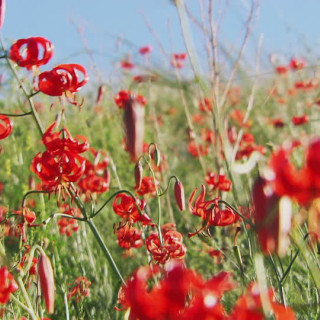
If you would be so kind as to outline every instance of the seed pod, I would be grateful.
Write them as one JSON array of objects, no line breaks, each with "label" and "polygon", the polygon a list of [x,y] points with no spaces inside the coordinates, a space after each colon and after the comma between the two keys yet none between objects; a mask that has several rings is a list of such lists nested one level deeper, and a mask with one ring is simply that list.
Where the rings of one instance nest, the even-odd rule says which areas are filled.
[{"label": "seed pod", "polygon": [[158,150],[157,146],[155,146],[155,149],[153,154],[155,163],[156,163],[156,166],[159,167],[161,160],[161,155],[159,149]]},{"label": "seed pod", "polygon": [[185,199],[184,188],[180,180],[177,179],[174,188],[174,193],[176,202],[180,210],[183,211],[185,210]]},{"label": "seed pod", "polygon": [[140,189],[142,181],[143,172],[143,168],[140,161],[138,161],[135,166],[134,170],[135,182],[135,187],[138,189]]},{"label": "seed pod", "polygon": [[38,271],[41,289],[43,298],[44,298],[45,303],[47,312],[50,314],[54,313],[54,293],[55,289],[54,284],[54,276],[52,267],[49,258],[43,253],[40,257],[38,263]]},{"label": "seed pod", "polygon": [[144,119],[145,111],[143,106],[133,94],[125,103],[124,118],[124,123],[126,134],[126,141],[127,149],[130,154],[132,161],[136,161],[142,155],[143,151],[144,126]]}]

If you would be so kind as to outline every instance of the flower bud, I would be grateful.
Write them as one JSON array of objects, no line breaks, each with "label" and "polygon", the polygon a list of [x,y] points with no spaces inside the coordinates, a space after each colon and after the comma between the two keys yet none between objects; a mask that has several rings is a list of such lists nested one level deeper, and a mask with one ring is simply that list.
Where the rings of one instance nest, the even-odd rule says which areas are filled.
[{"label": "flower bud", "polygon": [[143,168],[140,161],[138,161],[135,166],[134,170],[135,182],[135,187],[138,189],[140,189],[142,181],[143,169]]},{"label": "flower bud", "polygon": [[98,89],[98,92],[96,100],[96,105],[99,105],[102,101],[104,94],[105,90],[105,86],[104,85],[100,85]]},{"label": "flower bud", "polygon": [[177,179],[174,188],[174,193],[176,202],[180,210],[183,211],[185,210],[185,199],[184,188],[180,180]]},{"label": "flower bud", "polygon": [[126,134],[126,139],[127,149],[130,154],[132,161],[136,161],[142,155],[143,151],[144,126],[144,118],[145,112],[142,104],[138,100],[135,96],[131,96],[125,103],[124,114],[124,123]]},{"label": "flower bud", "polygon": [[41,289],[43,298],[44,298],[45,303],[47,312],[50,314],[54,313],[54,290],[55,292],[54,283],[54,276],[52,266],[50,261],[48,257],[43,253],[42,253],[39,259],[38,264],[38,271]]},{"label": "flower bud", "polygon": [[161,160],[161,155],[159,149],[158,150],[157,146],[155,146],[155,149],[153,154],[155,163],[157,167],[159,167]]}]

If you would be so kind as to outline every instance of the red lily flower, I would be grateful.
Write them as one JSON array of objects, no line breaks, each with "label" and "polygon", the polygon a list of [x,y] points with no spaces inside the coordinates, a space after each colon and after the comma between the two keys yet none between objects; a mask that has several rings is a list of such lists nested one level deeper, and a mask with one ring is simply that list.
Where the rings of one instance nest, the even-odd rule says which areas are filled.
[{"label": "red lily flower", "polygon": [[10,294],[15,292],[18,288],[18,286],[15,281],[12,274],[8,271],[7,267],[1,267],[0,270],[0,304],[5,304],[9,302],[10,298]]},{"label": "red lily flower", "polygon": [[171,59],[171,63],[172,67],[177,68],[179,69],[184,67],[184,63],[187,57],[187,55],[186,53],[183,53],[179,54],[172,54]]},{"label": "red lily flower", "polygon": [[[79,180],[78,184],[81,189],[89,195],[88,193],[102,193],[108,191],[110,183],[110,177],[109,172],[107,168],[110,160],[106,153],[102,151],[97,151],[91,148],[89,150],[95,157],[93,163],[86,159],[86,168],[83,177]],[[102,161],[99,161],[101,155],[103,155]]]},{"label": "red lily flower", "polygon": [[[38,82],[39,90],[44,93],[51,96],[61,96],[66,93],[69,92],[73,93],[78,92],[81,87],[87,83],[88,77],[85,68],[78,64],[63,64],[57,66],[50,71],[46,71],[40,74],[38,78]],[[80,79],[79,72],[82,76]]]},{"label": "red lily flower", "polygon": [[213,110],[213,103],[212,98],[205,98],[201,100],[200,100],[198,105],[200,110],[200,111],[205,112],[212,112]]},{"label": "red lily flower", "polygon": [[44,65],[50,60],[53,54],[53,47],[52,43],[48,40],[44,38],[40,37],[29,37],[31,38],[17,40],[11,47],[9,52],[9,56],[11,60],[12,60],[16,63],[21,67],[26,67],[29,71],[33,66],[38,67]]},{"label": "red lily flower", "polygon": [[9,136],[12,132],[13,126],[11,121],[7,116],[1,115],[0,116],[0,140],[4,139]]},{"label": "red lily flower", "polygon": [[155,261],[161,264],[165,264],[169,259],[183,259],[186,253],[187,249],[183,243],[183,239],[182,234],[174,230],[170,231],[165,232],[167,233],[162,232],[163,234],[163,244],[162,246],[158,235],[154,233],[149,236],[145,241],[146,246],[148,251],[150,252],[152,256]]},{"label": "red lily flower", "polygon": [[[151,220],[146,213],[142,212],[144,210],[146,203],[144,200],[136,199],[134,199],[130,196],[124,193],[119,193],[115,198],[113,202],[113,209],[116,214],[122,217],[124,222],[128,222],[130,224],[134,223],[138,221],[142,222],[144,224],[150,224]],[[141,215],[137,207],[137,205],[139,206],[141,213]]]},{"label": "red lily flower", "polygon": [[49,152],[55,154],[63,152],[82,153],[88,150],[89,144],[84,136],[75,136],[83,142],[81,143],[76,139],[74,139],[68,129],[64,128],[60,131],[52,132],[56,125],[56,121],[47,128],[42,138],[42,141],[46,147]]},{"label": "red lily flower", "polygon": [[167,264],[167,269],[164,277],[154,287],[150,289],[148,280],[157,275],[159,271],[158,268],[144,267],[139,268],[127,282],[127,286],[120,289],[119,301],[126,309],[130,308],[129,320],[150,320],[154,319],[161,320],[191,320],[200,318],[205,320],[214,319],[226,319],[226,314],[223,307],[219,301],[224,292],[231,290],[234,286],[230,278],[230,274],[223,272],[213,277],[207,281],[204,281],[201,276],[192,270],[186,268],[180,263],[175,262]]},{"label": "red lily flower", "polygon": [[277,66],[275,70],[277,74],[282,75],[286,75],[288,72],[288,68],[289,67],[285,66],[279,65],[281,66]]},{"label": "red lily flower", "polygon": [[221,174],[218,175],[218,174],[211,172],[209,172],[206,174],[205,181],[212,191],[218,189],[222,191],[230,191],[232,187],[232,182],[228,179],[227,179],[225,175]]},{"label": "red lily flower", "polygon": [[68,296],[67,294],[68,299],[72,299],[73,298],[78,302],[82,299],[89,296],[91,283],[86,277],[82,276],[77,278],[76,278],[73,286],[69,291]]},{"label": "red lily flower", "polygon": [[145,55],[151,53],[152,49],[152,46],[149,45],[139,48],[139,52],[141,55]]},{"label": "red lily flower", "polygon": [[45,152],[37,154],[34,158],[32,162],[31,169],[49,188],[55,187],[66,182],[75,182],[80,179],[83,174],[85,170],[85,159],[81,156],[77,154],[69,152],[64,152],[59,155],[54,155],[46,150]]},{"label": "red lily flower", "polygon": [[134,68],[135,66],[132,62],[128,60],[124,60],[123,62],[122,60],[120,64],[121,68],[128,70],[130,70]]},{"label": "red lily flower", "polygon": [[117,230],[117,237],[119,246],[127,250],[131,249],[132,248],[138,248],[142,246],[143,245],[143,241],[141,235],[141,231],[138,229],[134,227],[129,225],[129,226],[125,225]]},{"label": "red lily flower", "polygon": [[309,120],[308,116],[304,114],[305,115],[299,116],[293,116],[292,119],[292,123],[297,126],[300,125],[301,125],[308,122]]},{"label": "red lily flower", "polygon": [[214,226],[221,226],[221,227],[230,225],[236,222],[238,219],[237,215],[229,208],[224,209],[220,209],[218,204],[219,198],[216,198],[212,200],[205,201],[206,188],[202,183],[201,190],[202,188],[200,195],[195,199],[194,204],[192,204],[194,196],[198,189],[197,187],[192,193],[189,199],[189,211],[193,214],[201,217],[202,220],[207,222],[203,227],[194,233],[189,233],[189,238],[197,234],[206,228],[211,225]]},{"label": "red lily flower", "polygon": [[[77,220],[76,219],[66,218],[64,217],[60,219],[59,220],[57,224],[59,225],[59,230],[60,234],[64,234],[68,237],[70,237],[73,233],[78,231],[80,229],[80,225],[79,225]],[[67,204],[62,204],[60,207],[61,212],[68,215],[75,217],[80,217],[81,215],[80,209],[71,207]]]},{"label": "red lily flower", "polygon": [[190,141],[188,144],[188,150],[191,155],[196,158],[200,156],[205,156],[208,154],[209,150],[208,146],[205,146],[201,144],[198,144],[194,141],[196,140],[190,140]]},{"label": "red lily flower", "polygon": [[136,100],[143,106],[145,106],[147,103],[147,99],[141,95],[136,94],[132,94],[131,91],[121,90],[115,95],[114,100],[116,104],[119,108],[124,109],[126,104],[130,99],[131,95],[133,95]]},{"label": "red lily flower", "polygon": [[[135,190],[137,194],[142,196],[148,194],[155,197],[156,191],[155,185],[153,177],[143,177],[141,181],[140,187],[135,187]],[[156,182],[157,186],[159,184],[157,180]]]},{"label": "red lily flower", "polygon": [[[42,140],[47,148],[47,151],[37,154],[32,161],[31,169],[42,181],[46,186],[44,187],[49,190],[57,187],[61,184],[78,181],[85,171],[86,159],[78,154],[88,150],[89,145],[84,137],[80,136],[80,138],[85,141],[82,143],[72,137],[69,131],[65,128],[58,132],[52,132],[52,130],[57,123],[53,123],[46,131],[43,136]],[[59,137],[62,133],[62,138]]]},{"label": "red lily flower", "polygon": [[278,196],[288,196],[302,205],[307,205],[314,199],[320,196],[320,185],[318,181],[320,177],[319,170],[320,158],[319,160],[320,139],[316,139],[309,144],[308,148],[304,151],[306,160],[299,170],[290,160],[291,153],[296,146],[295,143],[287,144],[282,148],[272,154],[271,156],[269,165],[272,171],[272,173],[269,179],[273,188]]},{"label": "red lily flower", "polygon": [[[258,285],[256,283],[252,283],[249,287],[246,293],[241,296],[238,300],[236,304],[230,317],[230,320],[262,320],[266,319],[265,315],[264,315],[261,297]],[[274,299],[273,291],[270,288],[267,293],[270,303],[271,311],[277,320],[295,320],[296,318],[294,313],[292,309],[284,306],[278,303],[273,301]]]},{"label": "red lily flower", "polygon": [[306,60],[303,58],[295,58],[295,57],[290,60],[289,67],[293,70],[299,70],[303,69],[306,65]]}]

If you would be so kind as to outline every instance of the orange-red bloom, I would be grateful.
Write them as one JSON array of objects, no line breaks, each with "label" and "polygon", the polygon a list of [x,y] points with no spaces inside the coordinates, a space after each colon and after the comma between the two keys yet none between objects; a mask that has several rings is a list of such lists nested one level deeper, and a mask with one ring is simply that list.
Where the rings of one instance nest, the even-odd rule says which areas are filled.
[{"label": "orange-red bloom", "polygon": [[303,151],[305,160],[300,169],[297,168],[292,162],[290,158],[292,152],[296,145],[295,143],[286,144],[277,151],[272,154],[269,165],[273,173],[268,177],[276,193],[280,196],[287,196],[295,200],[302,205],[307,205],[314,199],[320,197],[320,155],[320,139],[316,138],[308,145],[307,149]]},{"label": "orange-red bloom", "polygon": [[153,233],[147,238],[145,242],[147,249],[151,254],[154,260],[159,263],[162,264],[166,263],[169,259],[183,259],[187,251],[186,247],[183,243],[183,239],[182,234],[174,230],[170,230],[166,232],[162,232],[163,240],[163,244],[162,246],[159,238],[157,234]]},{"label": "orange-red bloom", "polygon": [[12,274],[8,271],[7,267],[1,267],[0,270],[0,304],[5,304],[9,302],[10,298],[10,294],[15,292],[18,288],[18,286],[14,279]]},{"label": "orange-red bloom", "polygon": [[87,73],[84,67],[78,64],[64,64],[54,67],[52,70],[41,73],[38,78],[38,86],[40,91],[48,95],[53,96],[61,96],[67,92],[74,93],[79,91],[81,87],[87,83],[88,79]]},{"label": "orange-red bloom", "polygon": [[[149,195],[154,196],[155,196],[156,192],[156,188],[153,177],[143,177],[139,188],[135,187],[136,193],[141,196],[149,194]],[[156,184],[158,184],[158,181],[156,181]]]},{"label": "orange-red bloom", "polygon": [[77,278],[76,278],[73,286],[69,291],[68,296],[67,294],[68,299],[72,299],[73,298],[78,302],[82,299],[89,296],[91,283],[86,277],[82,276],[81,276]]},{"label": "orange-red bloom", "polygon": [[299,70],[303,69],[306,65],[306,60],[303,58],[298,58],[294,57],[290,60],[289,67],[293,70]]},{"label": "orange-red bloom", "polygon": [[143,245],[143,241],[141,235],[141,231],[138,229],[132,226],[125,225],[123,226],[117,230],[117,237],[118,243],[120,247],[125,249],[128,250],[132,248],[138,248],[142,246]]},{"label": "orange-red bloom", "polygon": [[300,125],[301,125],[308,122],[309,121],[309,117],[308,116],[304,114],[305,115],[299,116],[293,116],[292,119],[292,123],[297,126]]},{"label": "orange-red bloom", "polygon": [[172,54],[171,59],[171,63],[172,67],[177,68],[179,69],[184,67],[184,63],[187,57],[187,55],[186,53],[183,53],[179,54]]},{"label": "orange-red bloom", "polygon": [[221,174],[217,174],[213,172],[208,172],[205,177],[205,181],[207,184],[211,189],[211,190],[215,190],[218,189],[222,191],[230,191],[232,187],[232,182],[228,179],[227,179],[225,175]]},{"label": "orange-red bloom", "polygon": [[[119,193],[115,198],[113,202],[113,209],[116,214],[122,217],[124,222],[127,222],[131,224],[139,221],[145,224],[150,224],[151,220],[145,212],[143,212],[144,208],[145,208],[146,202],[143,200],[138,199],[134,199],[130,196],[124,193]],[[141,213],[137,207],[137,205],[139,206]]]},{"label": "orange-red bloom", "polygon": [[[246,293],[243,294],[238,300],[234,308],[230,317],[230,320],[263,320],[267,317],[264,315],[260,292],[258,285],[256,283],[252,283],[249,287]],[[270,303],[271,311],[277,320],[295,320],[296,318],[294,313],[291,308],[285,306],[278,303],[274,301],[274,295],[272,289],[268,289],[267,295],[268,295]]]},{"label": "orange-red bloom", "polygon": [[152,46],[149,45],[139,48],[139,52],[141,55],[145,55],[151,53],[152,49]]},{"label": "orange-red bloom", "polygon": [[175,320],[214,319],[220,320],[228,318],[220,300],[223,294],[227,291],[231,290],[234,286],[231,280],[231,275],[223,271],[205,282],[202,277],[194,271],[186,268],[181,263],[169,263],[164,277],[159,281],[157,285],[150,288],[147,281],[158,274],[158,268],[144,267],[137,269],[133,275],[127,282],[127,286],[120,289],[119,301],[125,309],[130,308],[129,320]]},{"label": "orange-red bloom", "polygon": [[4,139],[10,135],[12,131],[13,127],[11,120],[6,116],[2,115],[0,115],[0,140]]},{"label": "orange-red bloom", "polygon": [[42,37],[29,37],[31,38],[17,40],[10,48],[9,55],[10,59],[16,63],[21,67],[25,67],[29,70],[34,66],[38,67],[47,63],[51,58],[53,54],[53,47],[52,43],[48,40]]},{"label": "orange-red bloom", "polygon": [[88,149],[89,145],[84,137],[80,136],[79,138],[81,142],[71,136],[70,132],[65,128],[58,132],[51,132],[55,126],[55,121],[46,131],[43,136],[42,140],[47,149],[45,152],[36,154],[32,162],[31,169],[42,181],[50,189],[56,187],[60,184],[71,182],[76,182],[83,174],[85,170],[86,161],[84,157],[80,156],[79,153],[82,153]]}]

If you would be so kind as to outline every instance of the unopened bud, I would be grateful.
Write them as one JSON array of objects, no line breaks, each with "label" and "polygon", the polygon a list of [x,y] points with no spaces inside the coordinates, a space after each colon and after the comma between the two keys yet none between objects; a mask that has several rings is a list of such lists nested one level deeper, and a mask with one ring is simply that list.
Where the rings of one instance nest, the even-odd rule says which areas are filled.
[{"label": "unopened bud", "polygon": [[42,253],[39,259],[38,264],[38,271],[41,289],[42,295],[44,299],[46,307],[47,312],[50,314],[54,313],[54,290],[55,292],[54,283],[54,276],[52,266],[50,261],[48,257],[43,253]]},{"label": "unopened bud", "polygon": [[180,210],[183,211],[185,210],[185,199],[184,188],[180,180],[177,179],[174,188],[174,193],[176,202]]},{"label": "unopened bud", "polygon": [[158,168],[160,165],[161,159],[161,155],[159,150],[155,145],[155,149],[153,154],[155,163]]},{"label": "unopened bud", "polygon": [[135,183],[135,187],[138,189],[140,189],[142,181],[143,172],[143,168],[140,161],[138,161],[135,166],[134,171]]}]

